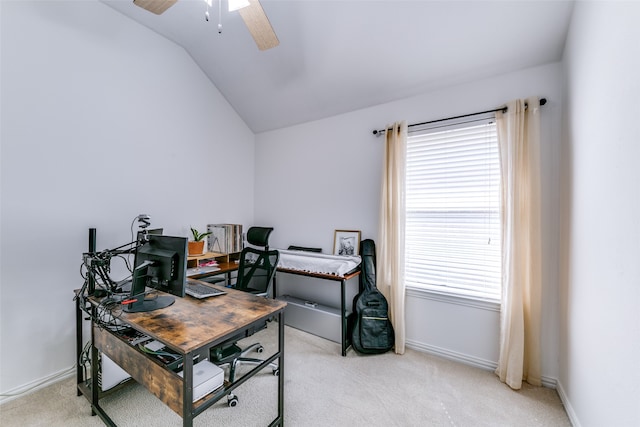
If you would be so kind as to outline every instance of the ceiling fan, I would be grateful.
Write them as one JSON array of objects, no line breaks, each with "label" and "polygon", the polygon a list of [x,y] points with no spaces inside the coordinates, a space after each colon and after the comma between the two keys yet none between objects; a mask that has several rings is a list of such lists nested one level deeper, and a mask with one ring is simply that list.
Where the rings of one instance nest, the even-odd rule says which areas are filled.
[{"label": "ceiling fan", "polygon": [[[279,45],[279,41],[261,5],[259,0],[245,0],[245,7],[238,9],[241,16],[260,50],[266,50],[275,47]],[[155,14],[160,15],[177,2],[177,0],[133,0],[134,4]]]}]

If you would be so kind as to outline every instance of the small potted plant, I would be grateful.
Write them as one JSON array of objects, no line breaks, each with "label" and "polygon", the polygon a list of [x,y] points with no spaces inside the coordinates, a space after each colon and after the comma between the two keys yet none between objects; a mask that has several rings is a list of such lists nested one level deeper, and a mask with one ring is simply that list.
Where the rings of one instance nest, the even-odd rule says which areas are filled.
[{"label": "small potted plant", "polygon": [[204,238],[212,233],[208,232],[201,233],[196,228],[190,227],[192,234],[193,240],[188,242],[188,251],[189,255],[200,255],[204,253],[204,247],[205,243]]}]

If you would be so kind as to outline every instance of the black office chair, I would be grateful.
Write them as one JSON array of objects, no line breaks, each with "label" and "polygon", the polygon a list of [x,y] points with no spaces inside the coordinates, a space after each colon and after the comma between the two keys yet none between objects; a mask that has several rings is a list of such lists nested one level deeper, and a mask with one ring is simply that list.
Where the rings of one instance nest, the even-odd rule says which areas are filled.
[{"label": "black office chair", "polygon": [[[268,297],[271,291],[276,269],[279,259],[279,251],[268,249],[268,238],[274,228],[260,227],[251,227],[247,232],[246,238],[248,244],[252,245],[243,249],[240,256],[235,289],[261,296]],[[233,383],[235,379],[235,374],[238,367],[243,364],[259,365],[263,360],[246,356],[254,350],[260,353],[265,349],[260,343],[255,343],[244,349],[238,346],[237,341],[267,327],[267,325],[265,321],[247,333],[234,337],[221,346],[210,350],[210,360],[217,365],[230,365],[229,382]],[[228,399],[228,406],[236,406],[239,398],[230,392]],[[274,363],[269,363],[274,375],[279,375],[278,366]]]}]

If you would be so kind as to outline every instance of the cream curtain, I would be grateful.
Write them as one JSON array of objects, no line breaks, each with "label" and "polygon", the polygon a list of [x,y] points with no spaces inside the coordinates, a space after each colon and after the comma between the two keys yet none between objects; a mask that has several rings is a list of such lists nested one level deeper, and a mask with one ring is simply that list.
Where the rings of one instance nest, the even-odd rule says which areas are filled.
[{"label": "cream curtain", "polygon": [[376,245],[377,251],[377,287],[385,296],[389,304],[390,317],[395,331],[395,353],[404,355],[405,347],[405,295],[404,272],[405,218],[405,185],[407,122],[403,121],[387,127],[382,182],[381,203],[380,210],[379,239]]},{"label": "cream curtain", "polygon": [[501,322],[499,363],[496,373],[502,381],[514,389],[520,389],[523,380],[533,385],[541,385],[540,337],[541,295],[540,151],[540,105],[537,97],[524,100],[515,100],[508,104],[506,113],[496,112],[501,168],[502,196],[502,249],[503,253]]}]

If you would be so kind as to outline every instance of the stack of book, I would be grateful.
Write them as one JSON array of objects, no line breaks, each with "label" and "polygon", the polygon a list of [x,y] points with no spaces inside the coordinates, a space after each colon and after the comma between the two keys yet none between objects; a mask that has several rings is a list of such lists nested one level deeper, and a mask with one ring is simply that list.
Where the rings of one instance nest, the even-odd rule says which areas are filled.
[{"label": "stack of book", "polygon": [[243,236],[242,225],[238,224],[207,224],[207,231],[212,233],[208,238],[208,251],[211,252],[227,254],[232,253],[241,252],[243,248]]}]

